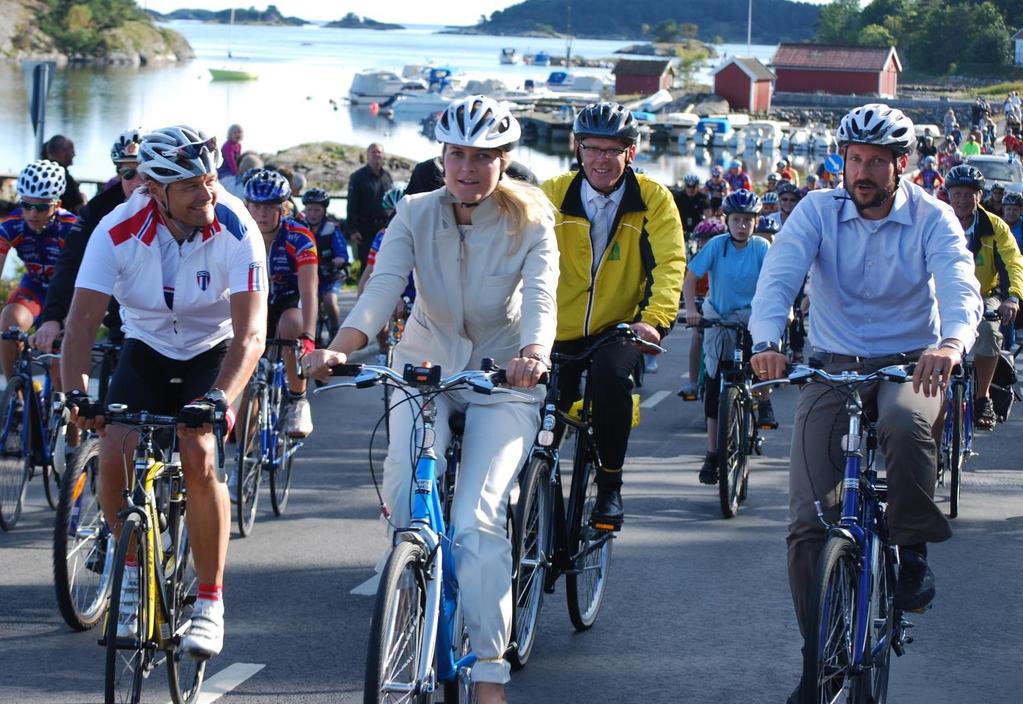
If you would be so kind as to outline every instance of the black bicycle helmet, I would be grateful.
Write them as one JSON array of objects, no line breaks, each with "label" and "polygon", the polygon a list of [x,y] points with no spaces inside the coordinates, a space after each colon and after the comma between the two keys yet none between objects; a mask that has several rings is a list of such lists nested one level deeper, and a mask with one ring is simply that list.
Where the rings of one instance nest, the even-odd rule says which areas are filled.
[{"label": "black bicycle helmet", "polygon": [[985,178],[982,172],[975,167],[968,164],[960,164],[950,169],[945,176],[944,188],[949,189],[955,187],[968,187],[978,191],[983,190]]},{"label": "black bicycle helmet", "polygon": [[573,128],[573,132],[577,138],[590,137],[599,137],[617,139],[630,144],[635,144],[639,136],[639,132],[637,122],[630,111],[618,103],[611,101],[601,101],[588,105],[582,109],[576,117]]},{"label": "black bicycle helmet", "polygon": [[311,188],[304,192],[301,198],[303,205],[318,204],[326,207],[329,205],[331,198],[329,194],[323,189],[319,188]]}]

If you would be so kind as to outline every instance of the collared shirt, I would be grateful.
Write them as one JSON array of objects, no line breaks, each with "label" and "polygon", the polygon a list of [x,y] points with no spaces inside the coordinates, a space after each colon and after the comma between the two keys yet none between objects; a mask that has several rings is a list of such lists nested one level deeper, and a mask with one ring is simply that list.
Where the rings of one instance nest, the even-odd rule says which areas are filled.
[{"label": "collared shirt", "polygon": [[[621,204],[625,190],[623,180],[619,187],[609,195],[604,195],[592,187],[588,181],[584,179],[581,190],[581,196],[585,213],[591,224],[590,230],[591,240],[594,254],[592,268],[594,273],[607,246],[613,226],[615,216]],[[603,218],[603,222],[597,223],[598,218]]]},{"label": "collared shirt", "polygon": [[769,249],[752,304],[753,312],[750,328],[754,342],[780,341],[794,297],[810,272],[811,323],[809,337],[812,347],[825,352],[867,357],[878,357],[928,348],[949,337],[962,341],[968,350],[973,344],[983,308],[972,259],[962,229],[952,209],[909,182],[902,179],[889,216],[881,220],[864,220],[844,189],[811,192],[792,213]]}]

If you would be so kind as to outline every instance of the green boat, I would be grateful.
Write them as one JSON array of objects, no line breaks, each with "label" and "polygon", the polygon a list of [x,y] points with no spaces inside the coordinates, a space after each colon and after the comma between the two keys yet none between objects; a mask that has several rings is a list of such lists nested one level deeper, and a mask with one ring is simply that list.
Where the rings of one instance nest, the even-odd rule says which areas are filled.
[{"label": "green boat", "polygon": [[228,68],[208,68],[212,80],[229,81],[237,81],[256,80],[259,78],[259,74],[253,71]]}]

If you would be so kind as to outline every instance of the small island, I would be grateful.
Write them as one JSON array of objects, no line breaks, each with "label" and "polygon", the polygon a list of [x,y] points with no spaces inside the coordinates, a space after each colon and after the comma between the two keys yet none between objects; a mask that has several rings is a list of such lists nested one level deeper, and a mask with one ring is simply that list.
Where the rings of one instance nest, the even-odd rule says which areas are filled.
[{"label": "small island", "polygon": [[398,24],[380,22],[366,17],[361,17],[352,12],[348,12],[342,19],[327,23],[324,27],[333,28],[347,28],[360,29],[383,30],[398,30],[406,28],[402,25]]},{"label": "small island", "polygon": [[302,26],[310,23],[303,19],[292,16],[284,16],[274,4],[268,4],[265,10],[258,10],[253,7],[229,9],[216,11],[190,8],[177,9],[169,13],[164,14],[148,11],[157,21],[188,20],[212,23],[228,24],[232,22],[232,12],[234,24],[280,26]]}]

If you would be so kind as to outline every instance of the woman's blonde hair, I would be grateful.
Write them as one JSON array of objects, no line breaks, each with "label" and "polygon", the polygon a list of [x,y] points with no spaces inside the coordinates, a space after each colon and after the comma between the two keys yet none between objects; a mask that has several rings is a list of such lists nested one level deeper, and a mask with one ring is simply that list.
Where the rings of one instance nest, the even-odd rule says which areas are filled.
[{"label": "woman's blonde hair", "polygon": [[[520,235],[527,226],[534,225],[554,216],[553,205],[541,189],[528,183],[509,177],[503,174],[492,196],[500,210],[510,218],[511,228],[508,234],[515,236]],[[511,160],[509,153],[506,151],[501,154],[502,170],[506,170]]]}]

